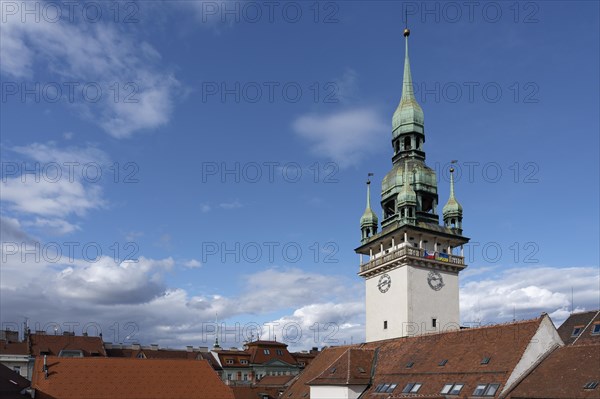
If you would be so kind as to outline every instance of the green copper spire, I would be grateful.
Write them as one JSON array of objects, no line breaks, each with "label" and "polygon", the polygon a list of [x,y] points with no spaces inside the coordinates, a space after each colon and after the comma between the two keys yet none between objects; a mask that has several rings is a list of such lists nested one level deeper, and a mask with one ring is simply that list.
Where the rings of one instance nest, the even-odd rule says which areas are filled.
[{"label": "green copper spire", "polygon": [[[374,212],[371,208],[370,199],[370,180],[367,180],[367,202],[366,208],[360,220],[361,227],[368,226],[373,226],[377,227],[378,223],[378,218]],[[368,174],[371,175],[373,174]]]},{"label": "green copper spire", "polygon": [[395,138],[402,133],[415,132],[424,134],[424,115],[422,109],[415,99],[408,50],[408,38],[410,34],[410,29],[404,29],[405,45],[405,58],[402,95],[401,100],[393,116],[392,122],[393,138]]},{"label": "green copper spire", "polygon": [[463,209],[459,202],[455,199],[454,184],[454,179],[453,175],[454,171],[454,168],[450,168],[450,193],[449,198],[446,204],[443,208],[443,217],[445,225],[449,227],[455,228],[462,229],[462,221]]}]

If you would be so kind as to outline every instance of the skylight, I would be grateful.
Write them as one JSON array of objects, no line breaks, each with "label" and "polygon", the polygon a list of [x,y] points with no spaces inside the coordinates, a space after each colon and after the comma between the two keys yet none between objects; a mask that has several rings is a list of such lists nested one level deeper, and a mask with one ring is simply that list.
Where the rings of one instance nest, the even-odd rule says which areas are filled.
[{"label": "skylight", "polygon": [[595,324],[592,331],[592,334],[600,334],[600,322],[599,324]]},{"label": "skylight", "polygon": [[489,363],[491,359],[490,357],[485,357],[481,360],[480,364],[485,365],[485,364],[489,364]]},{"label": "skylight", "polygon": [[412,368],[414,364],[414,362],[410,361],[412,362],[408,362],[406,365],[406,368]]},{"label": "skylight", "polygon": [[394,390],[397,386],[397,384],[393,383],[382,383],[377,386],[375,390],[376,393],[390,393],[394,391]]},{"label": "skylight", "polygon": [[573,328],[572,336],[575,337],[573,336],[578,336],[580,334],[582,327],[578,327],[580,326]]},{"label": "skylight", "polygon": [[448,383],[446,384],[445,384],[440,392],[442,394],[454,395],[458,395],[462,389],[464,385],[463,383]]},{"label": "skylight", "polygon": [[595,381],[591,381],[587,383],[586,383],[583,388],[586,389],[595,389],[599,384],[599,382]]},{"label": "skylight", "polygon": [[447,359],[442,359],[444,360],[440,361],[438,365],[441,366],[445,366],[448,361]]},{"label": "skylight", "polygon": [[497,391],[499,387],[499,384],[478,384],[475,389],[473,393],[473,396],[481,397],[484,396],[494,396]]},{"label": "skylight", "polygon": [[408,383],[404,388],[402,392],[403,393],[417,393],[421,387],[422,385],[422,383]]}]

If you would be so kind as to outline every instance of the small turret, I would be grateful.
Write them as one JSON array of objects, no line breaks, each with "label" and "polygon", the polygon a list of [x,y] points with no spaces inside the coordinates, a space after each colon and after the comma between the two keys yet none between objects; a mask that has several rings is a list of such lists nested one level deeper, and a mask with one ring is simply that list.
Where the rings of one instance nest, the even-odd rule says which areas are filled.
[{"label": "small turret", "polygon": [[[375,213],[371,208],[370,201],[370,179],[368,179],[366,183],[367,185],[367,201],[366,208],[360,220],[361,232],[361,241],[363,242],[373,235],[377,233],[378,219]],[[369,177],[374,174],[370,173],[368,175]]]},{"label": "small turret", "polygon": [[448,200],[446,204],[443,208],[443,218],[445,226],[458,230],[459,235],[462,231],[462,223],[463,211],[462,207],[455,197],[454,188],[454,168],[450,167],[450,195]]}]

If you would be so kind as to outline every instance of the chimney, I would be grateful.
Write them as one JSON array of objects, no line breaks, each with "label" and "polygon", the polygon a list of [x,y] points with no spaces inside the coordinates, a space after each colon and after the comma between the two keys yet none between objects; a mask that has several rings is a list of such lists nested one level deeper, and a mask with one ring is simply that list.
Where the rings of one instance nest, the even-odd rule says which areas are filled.
[{"label": "chimney", "polygon": [[157,351],[159,347],[158,344],[151,344],[151,350],[156,351]]},{"label": "chimney", "polygon": [[134,343],[131,345],[131,349],[135,350],[139,350],[141,349],[141,345],[138,343]]},{"label": "chimney", "polygon": [[193,352],[194,350],[193,346],[186,346],[187,352]]}]

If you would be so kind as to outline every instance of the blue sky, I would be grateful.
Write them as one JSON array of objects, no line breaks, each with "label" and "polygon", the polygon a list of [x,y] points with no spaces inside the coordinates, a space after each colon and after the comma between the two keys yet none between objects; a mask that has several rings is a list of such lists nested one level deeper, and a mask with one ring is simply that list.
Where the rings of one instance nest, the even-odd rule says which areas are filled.
[{"label": "blue sky", "polygon": [[[172,346],[212,344],[208,330],[216,315],[227,327],[261,325],[263,337],[276,332],[295,348],[364,340],[364,290],[358,272],[359,219],[365,206],[365,177],[374,172],[373,198],[379,215],[379,183],[391,166],[391,117],[401,95],[404,54],[403,15],[409,16],[411,65],[417,98],[425,113],[427,164],[437,170],[441,205],[448,199],[448,161],[458,159],[457,196],[464,209],[464,233],[472,240],[466,251],[469,268],[461,274],[461,315],[464,323],[489,323],[536,316],[544,310],[560,323],[572,307],[581,310],[599,308],[599,17],[597,2],[393,2],[389,1],[315,2],[88,2],[72,7],[61,3],[3,1],[0,43],[2,192],[1,321],[6,328],[26,320],[43,328],[100,325],[107,341],[138,341]],[[295,339],[289,334],[297,326],[303,334]]]}]

